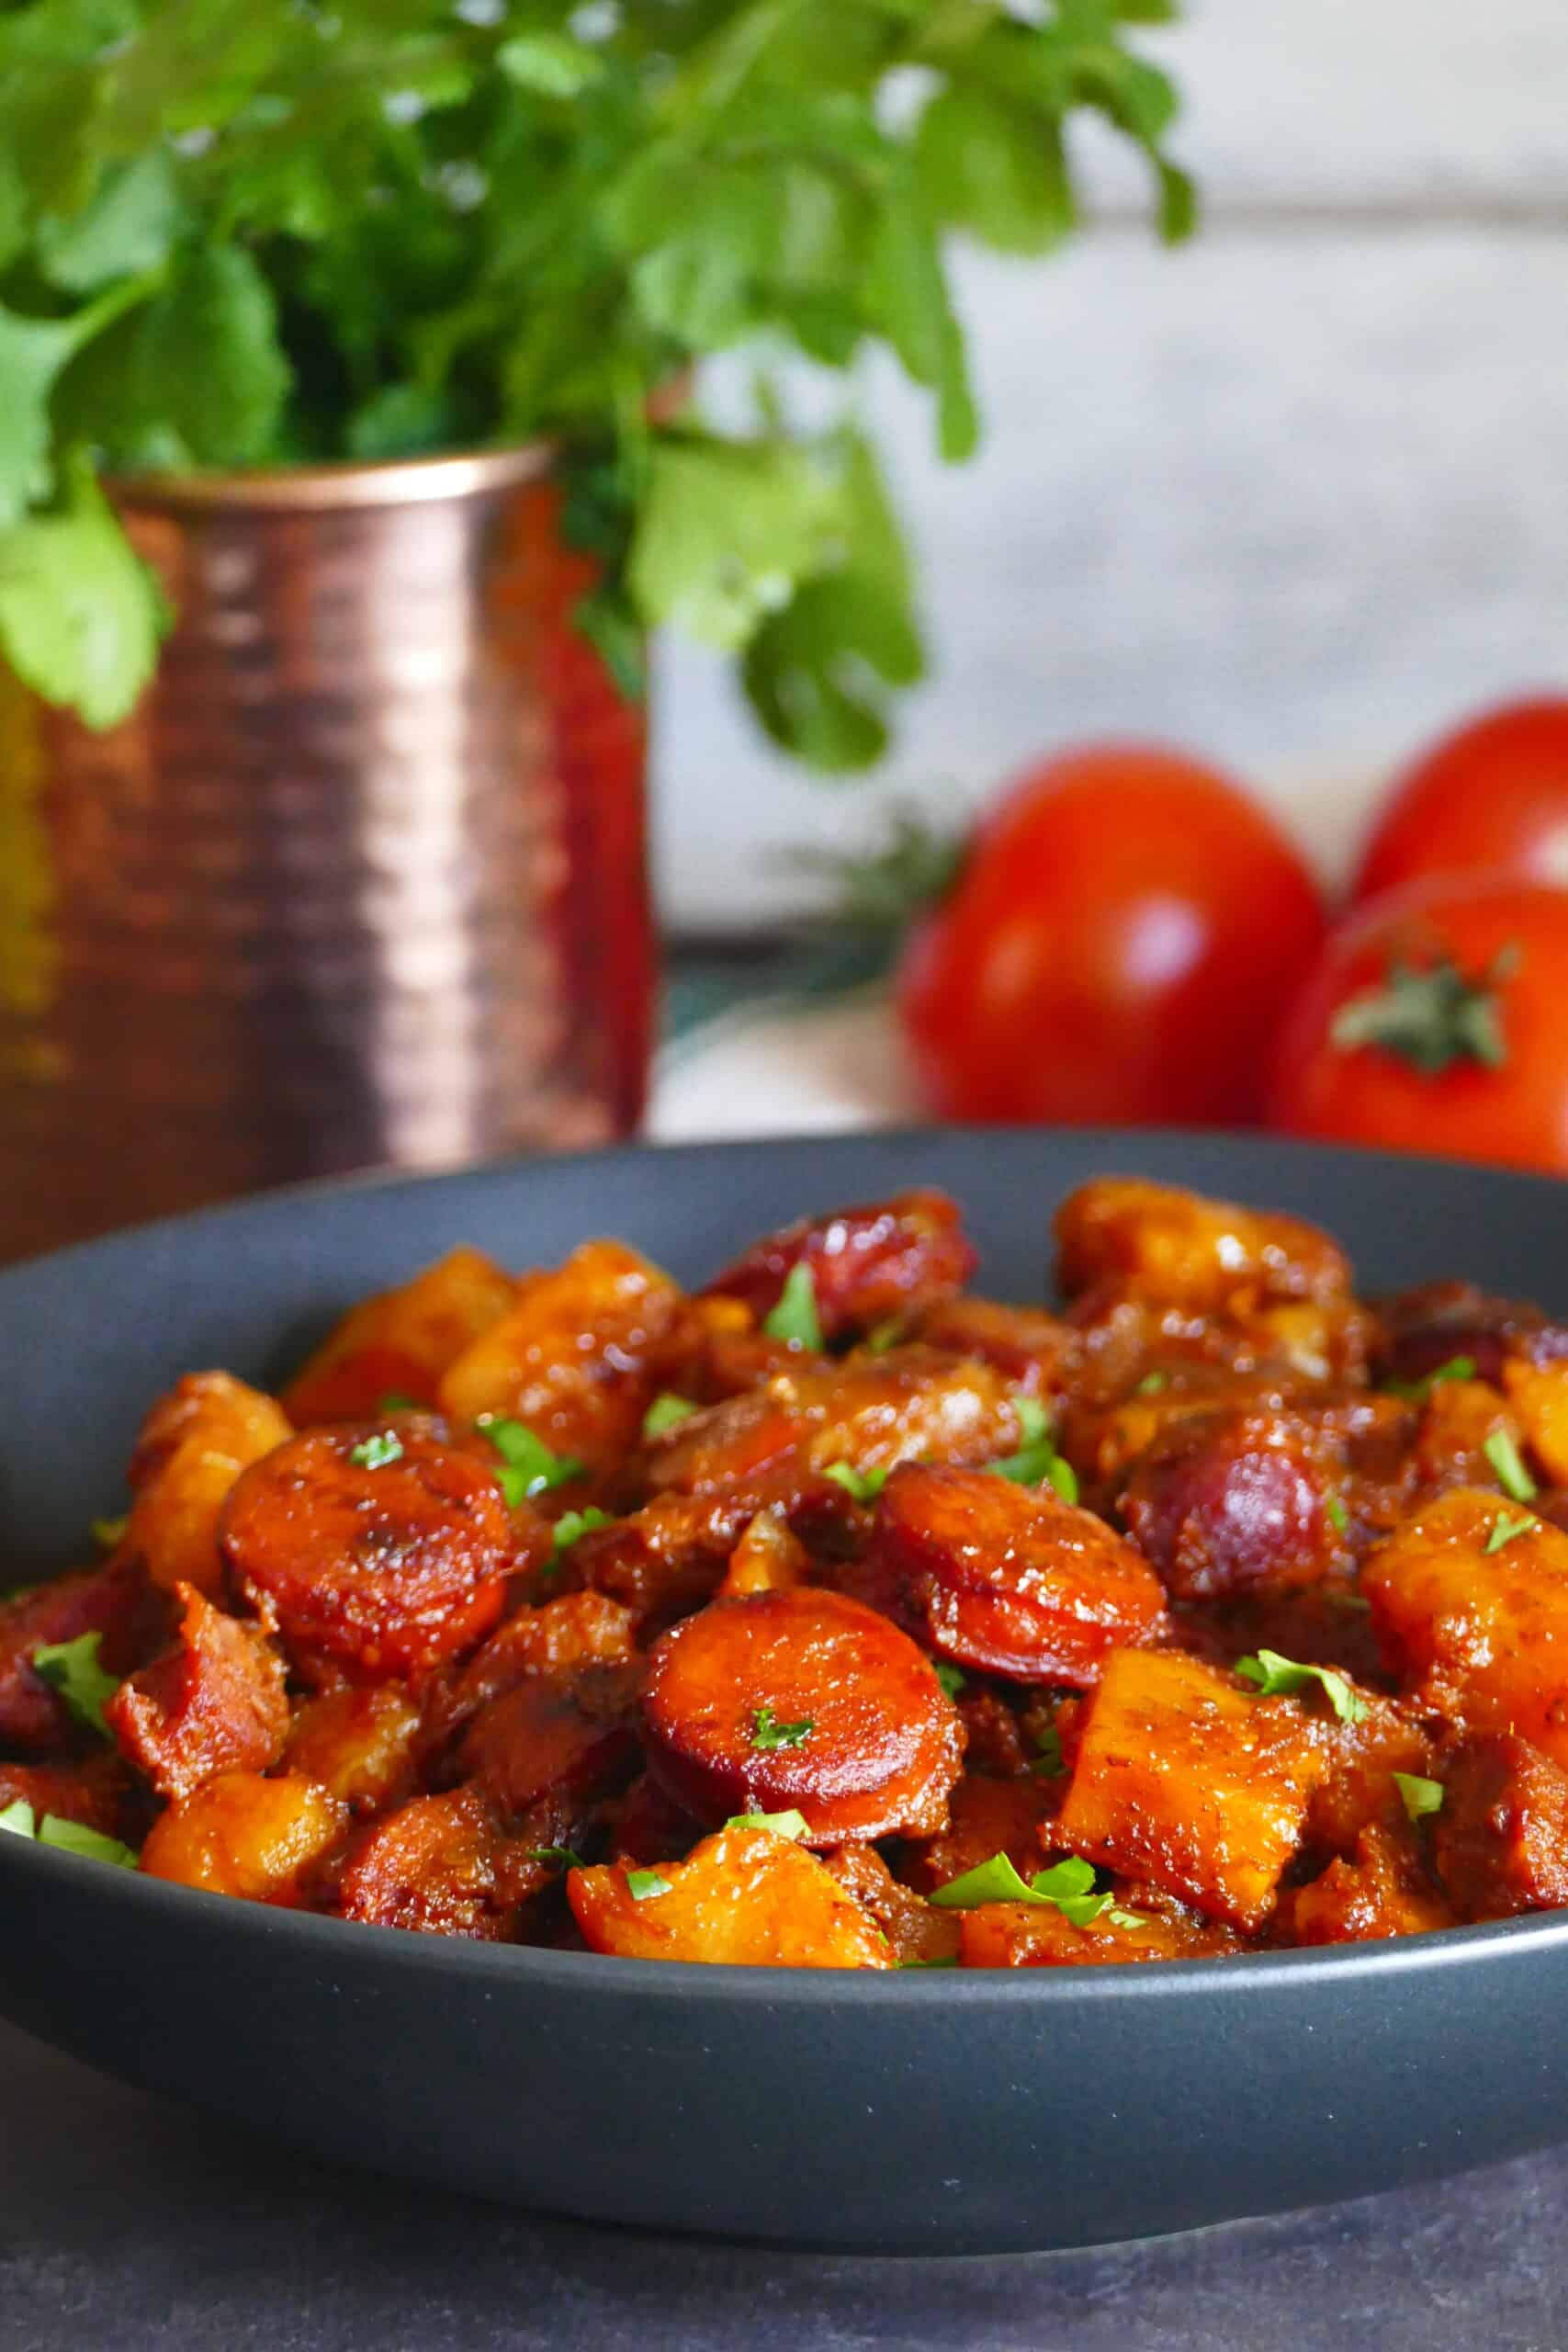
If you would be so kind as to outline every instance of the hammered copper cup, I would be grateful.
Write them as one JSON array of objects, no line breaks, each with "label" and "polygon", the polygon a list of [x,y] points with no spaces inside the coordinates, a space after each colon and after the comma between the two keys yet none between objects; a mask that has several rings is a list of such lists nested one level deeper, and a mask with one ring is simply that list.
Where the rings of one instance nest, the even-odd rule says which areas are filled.
[{"label": "hammered copper cup", "polygon": [[423,1169],[521,1148],[592,1144],[634,1131],[641,1113],[650,1041],[654,955],[646,884],[643,723],[570,621],[592,568],[558,543],[558,497],[542,451],[132,484],[116,492],[130,537],[163,578],[177,617],[155,681],[128,722],[101,736],[41,705],[0,671],[0,1256],[19,1254],[262,1185],[385,1162]]}]

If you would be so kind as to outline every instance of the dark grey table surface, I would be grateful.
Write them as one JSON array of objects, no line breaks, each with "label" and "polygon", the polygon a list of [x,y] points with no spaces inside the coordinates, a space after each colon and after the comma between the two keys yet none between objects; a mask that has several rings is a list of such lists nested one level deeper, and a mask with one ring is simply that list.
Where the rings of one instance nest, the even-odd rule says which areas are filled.
[{"label": "dark grey table surface", "polygon": [[[554,2352],[1563,2352],[1568,2344],[1568,2149],[1421,2191],[1158,2242],[1071,2255],[931,2261],[848,2258],[665,2239],[513,2212],[323,2167],[96,2076],[0,2027],[0,2345],[6,2352],[503,2352],[536,2346]],[[1456,2086],[1456,2097],[1484,2096],[1484,2086]]]}]

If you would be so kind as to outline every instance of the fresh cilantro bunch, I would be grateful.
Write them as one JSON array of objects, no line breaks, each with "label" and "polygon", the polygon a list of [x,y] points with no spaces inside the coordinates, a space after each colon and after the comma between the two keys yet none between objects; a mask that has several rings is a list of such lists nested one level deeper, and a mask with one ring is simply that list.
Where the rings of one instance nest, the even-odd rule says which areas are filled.
[{"label": "fresh cilantro bunch", "polygon": [[889,695],[922,669],[907,559],[871,447],[852,424],[798,430],[762,379],[750,429],[720,434],[669,399],[706,355],[754,345],[764,363],[791,350],[838,371],[880,343],[934,396],[942,450],[958,458],[974,447],[977,423],[942,257],[953,232],[1015,254],[1043,253],[1071,231],[1076,210],[1063,130],[1076,108],[1102,114],[1151,158],[1164,234],[1185,233],[1191,194],[1164,149],[1175,103],[1168,80],[1128,44],[1127,27],[1165,21],[1174,0],[0,0],[0,648],[27,683],[101,726],[128,711],[152,668],[165,613],[98,487],[101,475],[420,455],[553,436],[561,447],[568,537],[603,560],[603,582],[581,619],[626,684],[636,684],[644,628],[669,621],[739,657],[749,695],[774,738],[823,768],[861,765],[883,748]]}]

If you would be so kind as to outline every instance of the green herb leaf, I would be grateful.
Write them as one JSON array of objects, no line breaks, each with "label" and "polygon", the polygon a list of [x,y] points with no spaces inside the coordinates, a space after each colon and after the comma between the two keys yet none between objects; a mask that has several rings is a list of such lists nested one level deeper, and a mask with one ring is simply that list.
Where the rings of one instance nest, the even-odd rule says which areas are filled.
[{"label": "green herb leaf", "polygon": [[1506,1494],[1516,1502],[1527,1503],[1535,1499],[1538,1490],[1536,1483],[1523,1464],[1515,1440],[1506,1430],[1495,1430],[1484,1441],[1483,1451]]},{"label": "green herb leaf", "polygon": [[928,1970],[955,1968],[960,1964],[959,1955],[955,1953],[936,1956],[925,1959],[910,1958],[901,1960],[897,1964],[900,1970]]},{"label": "green herb leaf", "polygon": [[377,1410],[379,1415],[389,1415],[406,1412],[418,1412],[429,1409],[417,1399],[401,1392],[389,1390],[378,1399]]},{"label": "green herb leaf", "polygon": [[35,1833],[35,1817],[33,1806],[25,1800],[17,1798],[0,1809],[0,1831],[9,1832],[31,1839]]},{"label": "green herb leaf", "polygon": [[394,1430],[378,1431],[356,1444],[350,1451],[348,1460],[359,1467],[374,1470],[388,1466],[401,1459],[404,1452],[402,1441]]},{"label": "green herb leaf", "polygon": [[[63,507],[0,528],[0,651],[24,683],[51,705],[73,707],[94,728],[107,728],[128,716],[152,674],[169,615],[158,584],[130,546],[83,459],[70,462]],[[0,512],[6,507],[4,447],[0,446]],[[0,380],[4,376],[4,335],[0,331]]]},{"label": "green herb leaf", "polygon": [[951,1699],[955,1699],[965,1685],[966,1677],[961,1668],[944,1660],[935,1660],[934,1670],[938,1680],[945,1694]]},{"label": "green herb leaf", "polygon": [[507,1506],[514,1510],[525,1501],[585,1476],[585,1466],[576,1458],[557,1454],[526,1426],[515,1419],[496,1416],[483,1418],[479,1424],[503,1463],[498,1476]]},{"label": "green herb leaf", "polygon": [[798,1839],[807,1833],[807,1825],[804,1816],[796,1808],[773,1814],[750,1813],[730,1817],[724,1826],[727,1829],[741,1827],[761,1829],[791,1840]]},{"label": "green herb leaf", "polygon": [[905,1335],[905,1322],[903,1317],[893,1317],[874,1326],[867,1335],[863,1343],[867,1351],[874,1355],[885,1354],[898,1347]]},{"label": "green herb leaf", "polygon": [[826,1466],[823,1476],[838,1484],[858,1502],[866,1505],[873,1503],[881,1493],[890,1474],[888,1467],[879,1465],[862,1473],[846,1461],[838,1461]]},{"label": "green herb leaf", "polygon": [[645,1869],[629,1869],[626,1873],[626,1883],[628,1893],[635,1901],[641,1901],[665,1894],[671,1892],[671,1883],[652,1868]]},{"label": "green herb leaf", "polygon": [[1169,1385],[1169,1374],[1156,1368],[1145,1374],[1137,1383],[1133,1393],[1137,1396],[1150,1396],[1163,1392]]},{"label": "green herb leaf", "polygon": [[1435,1385],[1450,1382],[1468,1382],[1476,1378],[1477,1367],[1475,1359],[1466,1355],[1454,1355],[1422,1378],[1413,1382],[1392,1380],[1385,1384],[1387,1392],[1410,1402],[1425,1402]]},{"label": "green herb leaf", "polygon": [[1021,1876],[1007,1853],[998,1853],[983,1863],[931,1892],[928,1899],[935,1907],[968,1909],[997,1902],[1035,1902],[1043,1900]]},{"label": "green herb leaf", "polygon": [[565,1512],[555,1523],[553,1531],[555,1551],[554,1555],[557,1561],[585,1534],[614,1524],[613,1515],[595,1506],[589,1506],[582,1510]]},{"label": "green herb leaf", "polygon": [[35,1834],[37,1842],[90,1859],[133,1870],[139,1867],[138,1852],[118,1840],[72,1820],[46,1813],[39,1823]]},{"label": "green herb leaf", "polygon": [[824,1341],[816,1295],[815,1278],[810,1265],[801,1259],[788,1271],[777,1303],[763,1321],[762,1329],[767,1336],[820,1353]]},{"label": "green herb leaf", "polygon": [[95,1542],[106,1552],[114,1552],[124,1540],[130,1525],[130,1517],[128,1513],[118,1517],[94,1519],[90,1523],[90,1532]]},{"label": "green herb leaf", "polygon": [[43,1645],[32,1651],[29,1661],[34,1671],[58,1693],[75,1722],[107,1738],[110,1736],[103,1713],[104,1702],[119,1688],[119,1679],[105,1672],[98,1660],[103,1634],[95,1630],[63,1644]]},{"label": "green herb leaf", "polygon": [[502,43],[496,52],[496,62],[511,81],[538,96],[564,99],[574,97],[604,73],[604,60],[586,45],[566,35],[541,29],[515,35]]},{"label": "green herb leaf", "polygon": [[1436,1780],[1395,1771],[1392,1776],[1409,1818],[1413,1822],[1440,1811],[1444,1801],[1444,1785]]},{"label": "green herb leaf", "polygon": [[1486,1555],[1493,1555],[1517,1538],[1533,1531],[1540,1524],[1533,1515],[1525,1514],[1511,1518],[1505,1512],[1495,1521],[1483,1550]]},{"label": "green herb leaf", "polygon": [[695,1404],[673,1393],[665,1392],[656,1397],[645,1415],[642,1433],[646,1439],[656,1439],[682,1423],[701,1408]]},{"label": "green herb leaf", "polygon": [[1094,1865],[1077,1856],[1068,1856],[1025,1882],[1007,1853],[998,1853],[981,1865],[932,1892],[928,1899],[934,1906],[964,1909],[976,1908],[993,1902],[1010,1902],[1051,1905],[1076,1926],[1085,1927],[1108,1915],[1113,1925],[1144,1925],[1143,1915],[1119,1908],[1109,1892],[1096,1892]]},{"label": "green herb leaf", "polygon": [[1348,1532],[1349,1522],[1349,1514],[1344,1499],[1341,1496],[1332,1493],[1325,1497],[1324,1505],[1325,1514],[1333,1527],[1341,1534]]},{"label": "green herb leaf", "polygon": [[1256,1654],[1236,1659],[1234,1670],[1244,1679],[1256,1684],[1263,1696],[1297,1693],[1313,1681],[1319,1683],[1338,1720],[1348,1724],[1365,1719],[1370,1709],[1344,1675],[1331,1668],[1292,1661],[1269,1649],[1262,1648]]},{"label": "green herb leaf", "polygon": [[37,247],[39,268],[51,284],[68,293],[88,294],[114,280],[162,270],[186,220],[173,157],[166,148],[154,148],[107,173],[88,207],[69,218],[47,217],[38,224]]},{"label": "green herb leaf", "polygon": [[814,1720],[808,1718],[788,1723],[778,1722],[772,1706],[764,1705],[753,1711],[750,1744],[754,1749],[765,1752],[803,1747],[815,1728]]},{"label": "green herb leaf", "polygon": [[563,1870],[583,1869],[590,1867],[583,1858],[573,1849],[561,1846],[544,1846],[529,1849],[528,1860],[558,1867]]},{"label": "green herb leaf", "polygon": [[1028,1768],[1034,1776],[1045,1779],[1054,1779],[1065,1776],[1067,1769],[1063,1751],[1061,1734],[1053,1724],[1041,1732],[1037,1745],[1037,1753]]}]

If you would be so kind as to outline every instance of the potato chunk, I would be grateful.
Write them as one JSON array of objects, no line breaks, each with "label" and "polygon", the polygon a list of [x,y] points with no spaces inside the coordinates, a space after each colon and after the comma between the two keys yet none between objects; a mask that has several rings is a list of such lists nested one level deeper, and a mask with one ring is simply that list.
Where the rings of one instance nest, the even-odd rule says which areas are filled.
[{"label": "potato chunk", "polygon": [[441,1374],[515,1303],[519,1284],[483,1252],[467,1246],[457,1248],[408,1283],[362,1302],[346,1316],[284,1391],[283,1403],[295,1425],[370,1418],[382,1411],[387,1396],[398,1394],[417,1404],[434,1405]]},{"label": "potato chunk", "polygon": [[141,1850],[141,1868],[149,1875],[243,1898],[290,1905],[301,1902],[309,1874],[340,1837],[346,1820],[345,1809],[324,1790],[297,1774],[269,1778],[236,1770],[206,1781],[189,1797],[176,1802],[156,1821]]},{"label": "potato chunk", "polygon": [[1309,1719],[1294,1700],[1252,1697],[1194,1657],[1175,1652],[1124,1650],[1112,1655],[1085,1710],[1072,1782],[1054,1832],[1061,1846],[1132,1877],[1142,1878],[1206,1914],[1251,1930],[1262,1924],[1282,1872],[1301,1839],[1311,1793],[1325,1770]]},{"label": "potato chunk", "polygon": [[[1568,1535],[1492,1492],[1460,1487],[1440,1498],[1399,1530],[1366,1564],[1361,1583],[1392,1667],[1404,1676],[1418,1708],[1475,1730],[1516,1731],[1568,1767]],[[1499,1543],[1495,1540],[1522,1520],[1529,1522]]]},{"label": "potato chunk", "polygon": [[290,1438],[293,1427],[276,1400],[221,1371],[186,1375],[153,1407],[141,1430],[129,1472],[135,1496],[118,1555],[142,1559],[152,1582],[170,1590],[182,1582],[210,1597],[221,1592],[224,1572],[218,1539],[220,1512],[240,1474]]},{"label": "potato chunk", "polygon": [[558,1269],[525,1279],[515,1305],[449,1365],[439,1383],[439,1406],[456,1420],[476,1420],[488,1414],[519,1419],[557,1453],[581,1460],[592,1469],[612,1461],[633,1442],[660,1380],[660,1353],[670,1343],[682,1305],[671,1280],[636,1251],[615,1241],[584,1243]]},{"label": "potato chunk", "polygon": [[291,1770],[317,1782],[359,1815],[373,1813],[405,1793],[413,1781],[421,1711],[408,1692],[396,1683],[340,1687],[309,1697],[295,1712],[286,1755]]},{"label": "potato chunk", "polygon": [[585,1939],[595,1951],[633,1958],[718,1963],[827,1968],[889,1968],[895,1964],[892,1950],[862,1908],[822,1862],[787,1839],[766,1830],[731,1827],[700,1843],[684,1861],[661,1864],[649,1876],[613,1867],[570,1871],[567,1878],[569,1900]]},{"label": "potato chunk", "polygon": [[989,1904],[962,1915],[960,1953],[964,1968],[1054,1967],[1101,1963],[1129,1963],[1224,1955],[1240,1948],[1234,1933],[1212,1923],[1179,1913],[1151,1913],[1114,1919],[1108,1913],[1087,1926],[1077,1926],[1053,1907],[1018,1903]]},{"label": "potato chunk", "polygon": [[1349,1264],[1338,1246],[1316,1227],[1291,1216],[1255,1211],[1172,1187],[1134,1179],[1104,1178],[1080,1187],[1063,1203],[1055,1219],[1060,1287],[1068,1296],[1098,1287],[1131,1292],[1146,1300],[1211,1313],[1244,1313],[1264,1302],[1338,1299],[1351,1287]]}]

